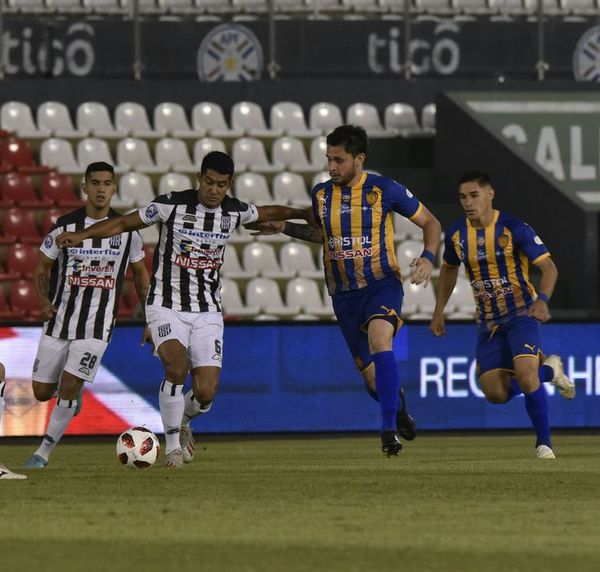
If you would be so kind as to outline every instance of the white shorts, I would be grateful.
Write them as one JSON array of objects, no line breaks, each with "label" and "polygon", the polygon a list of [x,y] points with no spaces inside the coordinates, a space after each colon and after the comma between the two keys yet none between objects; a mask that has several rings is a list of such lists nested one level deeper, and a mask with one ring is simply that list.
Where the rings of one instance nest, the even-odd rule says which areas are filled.
[{"label": "white shorts", "polygon": [[100,365],[101,360],[108,344],[104,341],[93,338],[77,340],[66,340],[43,335],[40,341],[36,358],[34,362],[32,380],[43,383],[59,383],[63,370],[85,381],[93,382]]},{"label": "white shorts", "polygon": [[223,315],[219,312],[182,312],[159,306],[146,306],[146,318],[151,331],[156,354],[159,346],[166,341],[176,339],[187,349],[188,360],[191,368],[209,366],[222,367],[223,345]]}]

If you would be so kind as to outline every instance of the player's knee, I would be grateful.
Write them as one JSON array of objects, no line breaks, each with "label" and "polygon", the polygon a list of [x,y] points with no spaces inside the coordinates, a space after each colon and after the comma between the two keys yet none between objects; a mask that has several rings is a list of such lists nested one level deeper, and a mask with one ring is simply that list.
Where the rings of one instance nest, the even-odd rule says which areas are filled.
[{"label": "player's knee", "polygon": [[82,380],[74,378],[66,378],[61,381],[59,389],[59,397],[62,399],[67,399],[72,400],[77,398],[82,386],[83,382]]},{"label": "player's knee", "polygon": [[501,404],[506,403],[508,399],[508,395],[503,395],[494,394],[490,395],[486,395],[486,397],[487,401],[493,404]]},{"label": "player's knee", "polygon": [[32,384],[33,394],[37,401],[44,402],[52,399],[55,393],[56,389],[56,384],[46,384],[34,381]]},{"label": "player's knee", "polygon": [[392,341],[390,337],[384,334],[377,334],[369,337],[369,346],[371,354],[377,353],[385,351],[390,351],[392,346]]},{"label": "player's knee", "polygon": [[172,383],[176,385],[183,384],[188,373],[186,365],[184,363],[174,362],[164,363],[165,375],[166,379]]}]

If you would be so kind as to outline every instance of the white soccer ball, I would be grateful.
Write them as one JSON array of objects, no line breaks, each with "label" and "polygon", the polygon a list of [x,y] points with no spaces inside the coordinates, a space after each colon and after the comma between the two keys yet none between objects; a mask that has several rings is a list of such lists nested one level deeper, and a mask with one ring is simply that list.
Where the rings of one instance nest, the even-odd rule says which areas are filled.
[{"label": "white soccer ball", "polygon": [[159,441],[155,434],[145,427],[133,427],[123,432],[118,438],[116,445],[116,451],[119,462],[124,465],[131,468],[147,468],[153,465],[157,460],[160,450],[160,446]]}]

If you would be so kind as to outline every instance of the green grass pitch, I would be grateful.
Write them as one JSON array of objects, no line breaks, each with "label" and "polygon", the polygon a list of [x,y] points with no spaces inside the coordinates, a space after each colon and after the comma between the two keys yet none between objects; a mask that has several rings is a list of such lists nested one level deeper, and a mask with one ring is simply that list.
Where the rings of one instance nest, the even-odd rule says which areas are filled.
[{"label": "green grass pitch", "polygon": [[[181,470],[165,470],[158,465],[146,470],[127,469],[117,464],[113,440],[87,442],[64,439],[45,470],[30,472],[28,481],[0,481],[0,568],[1,572],[142,571],[375,571],[580,572],[600,570],[600,471],[598,435],[562,435],[555,437],[556,460],[535,460],[531,435],[500,434],[466,435],[425,434],[407,445],[399,457],[387,459],[380,453],[377,435],[276,438],[205,438],[199,443],[195,462]],[[36,446],[22,442],[0,442],[0,460],[15,470]]]}]

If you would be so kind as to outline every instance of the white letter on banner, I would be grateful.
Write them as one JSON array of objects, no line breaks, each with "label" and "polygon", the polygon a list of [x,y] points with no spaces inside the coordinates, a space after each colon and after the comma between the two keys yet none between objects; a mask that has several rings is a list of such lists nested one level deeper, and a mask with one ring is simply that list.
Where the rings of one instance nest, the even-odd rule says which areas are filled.
[{"label": "white letter on banner", "polygon": [[467,389],[455,389],[454,382],[467,380],[467,373],[464,371],[460,372],[455,370],[455,366],[466,364],[468,360],[467,357],[450,357],[447,361],[447,396],[455,398],[467,397],[468,393]]},{"label": "white letter on banner", "polygon": [[585,381],[586,389],[586,395],[592,395],[592,360],[590,356],[586,356],[585,364],[585,370],[581,371],[575,371],[575,356],[569,356],[568,361],[568,376],[570,380],[574,382],[578,379]]},{"label": "white letter on banner", "polygon": [[595,390],[594,394],[596,395],[600,395],[600,356],[596,356],[595,359]]},{"label": "white letter on banner", "polygon": [[[444,397],[444,383],[443,379],[444,371],[444,363],[441,359],[434,357],[426,357],[421,358],[420,367],[420,397],[427,397],[427,384],[431,382],[437,386],[438,397]],[[428,370],[429,365],[434,366],[435,370],[430,373]]]},{"label": "white letter on banner", "polygon": [[512,123],[514,124],[509,124],[502,128],[501,132],[503,136],[507,139],[511,139],[520,144],[525,144],[527,141],[527,137],[526,133],[521,125]]},{"label": "white letter on banner", "polygon": [[583,165],[583,153],[582,130],[581,126],[570,126],[570,143],[571,155],[570,168],[571,178],[574,180],[592,180],[596,179],[596,169],[595,165]]},{"label": "white letter on banner", "polygon": [[369,67],[373,73],[380,74],[385,70],[378,62],[377,52],[380,47],[385,47],[387,40],[381,39],[374,33],[368,35],[368,63]]},{"label": "white letter on banner", "polygon": [[554,175],[555,178],[562,181],[565,177],[561,159],[559,146],[554,128],[550,126],[541,127],[535,158],[536,162],[544,169]]},{"label": "white letter on banner", "polygon": [[477,364],[476,360],[473,360],[469,368],[469,385],[471,390],[474,395],[480,398],[484,398],[484,393],[480,389],[477,381],[477,377],[476,370]]}]

